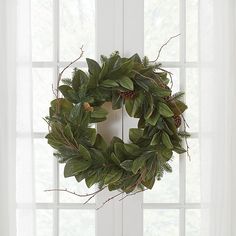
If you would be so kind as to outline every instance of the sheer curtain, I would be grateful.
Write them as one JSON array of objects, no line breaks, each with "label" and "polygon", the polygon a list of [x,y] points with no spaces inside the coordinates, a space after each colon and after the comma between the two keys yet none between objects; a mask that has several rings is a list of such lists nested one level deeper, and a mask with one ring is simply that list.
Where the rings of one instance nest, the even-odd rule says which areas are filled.
[{"label": "sheer curtain", "polygon": [[236,159],[236,93],[236,77],[235,73],[236,65],[236,4],[235,0],[200,0],[200,38],[201,84],[200,98],[201,136],[202,192],[202,236],[236,236],[236,173],[235,169]]},{"label": "sheer curtain", "polygon": [[0,236],[34,236],[34,210],[33,177],[32,134],[32,127],[31,116],[32,112],[31,81],[31,54],[30,31],[30,0],[0,0],[0,79],[1,83],[0,88],[1,113],[0,118],[0,186],[1,190],[0,197]]}]

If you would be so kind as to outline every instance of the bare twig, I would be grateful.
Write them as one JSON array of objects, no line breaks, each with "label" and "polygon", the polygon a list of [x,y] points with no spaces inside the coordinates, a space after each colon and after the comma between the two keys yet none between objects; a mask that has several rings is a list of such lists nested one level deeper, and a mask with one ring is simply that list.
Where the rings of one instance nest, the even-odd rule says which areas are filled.
[{"label": "bare twig", "polygon": [[159,58],[162,50],[171,40],[181,35],[179,34],[176,35],[171,37],[165,42],[167,43],[164,43],[161,47],[158,52],[158,54],[155,60],[151,61],[149,61],[155,63]]},{"label": "bare twig", "polygon": [[77,58],[66,66],[59,74],[58,76],[56,90],[56,97],[57,101],[56,112],[58,115],[59,111],[59,107],[60,103],[58,97],[59,99],[59,88],[60,82],[62,78],[62,76],[66,69],[70,68],[69,67],[80,59],[81,59],[84,53],[83,46],[83,44],[80,49],[81,51],[81,52],[78,58]]},{"label": "bare twig", "polygon": [[142,189],[144,190],[140,190],[129,194],[126,194],[125,196],[118,200],[121,201],[128,197],[133,196],[141,192],[143,192],[149,189]]},{"label": "bare twig", "polygon": [[106,186],[92,193],[84,194],[79,194],[75,192],[71,191],[67,189],[53,189],[43,190],[46,192],[56,191],[60,192],[64,192],[80,197],[86,197],[93,196],[104,190],[106,187]]},{"label": "bare twig", "polygon": [[97,210],[101,209],[105,204],[114,199],[123,194],[125,192],[121,192],[109,198],[101,204],[102,205],[95,209]]}]

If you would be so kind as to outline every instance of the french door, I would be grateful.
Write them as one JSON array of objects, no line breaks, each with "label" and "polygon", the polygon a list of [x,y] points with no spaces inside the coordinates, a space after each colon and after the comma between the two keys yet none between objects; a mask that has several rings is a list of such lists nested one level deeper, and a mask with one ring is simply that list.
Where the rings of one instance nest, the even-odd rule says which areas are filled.
[{"label": "french door", "polygon": [[[172,236],[200,236],[200,199],[198,135],[198,102],[197,98],[198,75],[198,0],[39,0],[32,0],[32,24],[34,103],[34,107],[38,109],[33,110],[34,122],[34,146],[36,195],[37,236]],[[85,57],[88,57],[98,59],[101,54],[108,55],[115,51],[119,51],[122,56],[129,56],[138,52],[140,56],[147,55],[151,60],[155,58],[161,46],[171,37],[180,33],[179,37],[170,42],[163,50],[160,59],[164,67],[173,73],[174,90],[186,91],[185,99],[190,108],[186,115],[192,136],[189,141],[191,160],[190,162],[184,153],[180,156],[176,155],[172,163],[173,173],[165,175],[162,181],[157,182],[153,190],[127,198],[123,201],[113,200],[98,211],[94,210],[115,193],[103,192],[88,204],[83,205],[84,200],[61,192],[55,192],[45,195],[43,190],[53,188],[66,188],[79,193],[88,192],[84,184],[78,184],[74,179],[63,179],[63,166],[58,164],[52,157],[52,150],[48,147],[44,138],[46,127],[39,118],[45,116],[48,103],[52,97],[51,84],[55,85],[59,71],[80,53],[79,48],[84,45],[85,55],[83,59],[74,65],[86,70]],[[127,142],[129,129],[137,125],[136,120],[128,117],[124,111],[109,112],[108,121],[97,126],[98,131],[108,137],[117,136]],[[64,75],[70,76],[73,66]]]}]

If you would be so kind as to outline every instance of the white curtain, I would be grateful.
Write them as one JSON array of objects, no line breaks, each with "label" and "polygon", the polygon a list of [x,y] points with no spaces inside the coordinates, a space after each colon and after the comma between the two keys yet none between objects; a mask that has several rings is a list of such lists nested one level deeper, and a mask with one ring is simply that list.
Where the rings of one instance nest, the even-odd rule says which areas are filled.
[{"label": "white curtain", "polygon": [[201,159],[202,181],[201,185],[202,191],[202,236],[236,236],[236,173],[235,169],[236,165],[236,72],[236,4],[235,0],[200,0],[200,48],[201,74],[200,79],[201,83],[200,100],[200,105],[201,129],[200,133],[201,143]]},{"label": "white curtain", "polygon": [[32,112],[31,81],[31,63],[30,20],[30,0],[1,0],[0,3],[0,97],[1,104],[0,121],[0,183],[1,188],[0,197],[0,236],[34,236],[34,225],[35,220],[34,213],[34,208],[33,167],[32,138],[32,125],[31,116]]}]

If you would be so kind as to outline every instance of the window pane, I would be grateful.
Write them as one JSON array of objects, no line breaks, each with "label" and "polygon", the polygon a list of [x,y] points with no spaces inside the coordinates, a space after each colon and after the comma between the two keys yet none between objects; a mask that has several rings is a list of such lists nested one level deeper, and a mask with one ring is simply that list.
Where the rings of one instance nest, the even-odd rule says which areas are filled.
[{"label": "window pane", "polygon": [[52,69],[46,68],[34,68],[33,71],[33,127],[35,132],[47,132],[48,128],[47,123],[42,118],[48,115],[50,102],[52,100],[53,96],[52,89],[53,77],[53,73]]},{"label": "window pane", "polygon": [[51,0],[32,0],[31,3],[31,7],[32,11],[31,12],[32,34],[32,57],[33,61],[51,61],[53,57],[53,1]]},{"label": "window pane", "polygon": [[60,236],[95,236],[95,211],[93,210],[60,210],[60,219],[59,228]]},{"label": "window pane", "polygon": [[52,189],[53,185],[53,158],[54,158],[52,154],[53,150],[52,149],[47,143],[46,139],[34,139],[34,154],[35,162],[34,160],[35,168],[35,180],[36,198],[36,202],[51,202],[53,197],[52,192],[45,192],[44,190],[48,189]]},{"label": "window pane", "polygon": [[[60,188],[63,189],[67,189],[70,191],[75,192],[79,194],[86,194],[91,193],[95,191],[95,189],[94,187],[88,188],[85,183],[84,181],[78,183],[74,177],[66,178],[64,178],[64,165],[62,164],[60,164]],[[69,203],[83,203],[89,198],[85,197],[80,197],[64,192],[60,192],[60,202]],[[95,202],[95,198],[92,198],[89,202],[89,203],[93,203]]]},{"label": "window pane", "polygon": [[[144,49],[145,53],[150,59],[154,59],[157,55],[158,51],[165,42],[171,37],[180,33],[179,24],[179,0],[149,0],[144,2],[144,36],[145,34],[144,43]],[[179,37],[174,39],[163,49],[160,57],[160,61],[179,61]]]},{"label": "window pane", "polygon": [[144,192],[144,202],[147,203],[155,203],[162,202],[169,203],[178,202],[179,198],[179,162],[177,154],[173,162],[169,162],[172,167],[173,171],[172,173],[165,173],[161,181],[157,181],[154,186],[152,190]]},{"label": "window pane", "polygon": [[186,236],[200,236],[200,225],[201,219],[200,219],[201,214],[199,209],[192,209],[190,210],[186,210]]},{"label": "window pane", "polygon": [[191,160],[186,159],[186,201],[189,202],[200,202],[200,164],[199,145],[199,140],[197,139],[189,139],[188,141],[190,148],[190,150],[189,151]]},{"label": "window pane", "polygon": [[36,211],[36,236],[52,236],[53,234],[53,214],[52,210],[41,210],[41,209]]},{"label": "window pane", "polygon": [[193,132],[198,132],[199,128],[199,84],[198,73],[198,69],[194,68],[187,68],[186,71],[186,103],[188,106],[188,108],[186,112],[186,116],[187,124],[188,122],[190,128],[187,130]]},{"label": "window pane", "polygon": [[197,61],[198,59],[198,0],[189,0],[187,1],[186,2],[186,55],[187,61]]},{"label": "window pane", "polygon": [[60,61],[70,61],[79,56],[80,52],[80,47],[84,44],[85,57],[94,57],[95,53],[95,5],[94,0],[60,0]]},{"label": "window pane", "polygon": [[179,236],[179,210],[161,210],[159,209],[151,210],[147,209],[149,210],[144,210],[144,236]]}]

